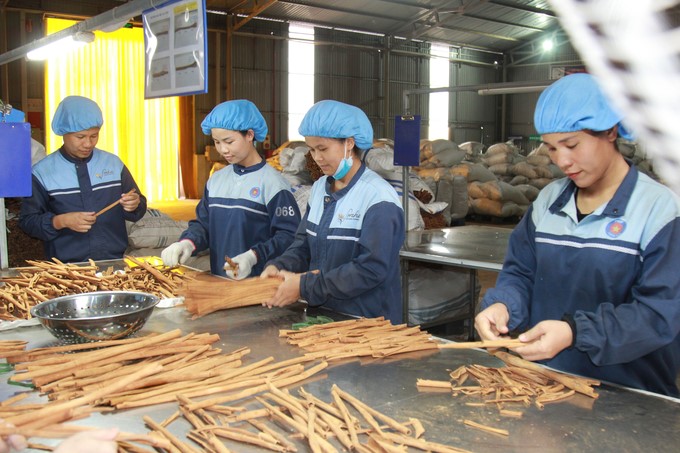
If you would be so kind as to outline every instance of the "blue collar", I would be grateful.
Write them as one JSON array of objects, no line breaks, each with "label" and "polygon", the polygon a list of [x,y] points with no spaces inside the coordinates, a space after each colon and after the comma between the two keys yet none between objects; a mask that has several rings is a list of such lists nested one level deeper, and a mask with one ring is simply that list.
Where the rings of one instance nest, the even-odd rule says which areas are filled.
[{"label": "blue collar", "polygon": [[[603,211],[601,215],[612,217],[619,217],[624,214],[627,204],[630,199],[638,179],[639,172],[629,159],[625,159],[630,168],[614,195]],[[550,212],[554,214],[564,208],[574,194],[577,187],[571,180],[562,192],[553,203],[550,207]]]},{"label": "blue collar", "polygon": [[94,148],[92,153],[86,158],[84,159],[76,158],[71,156],[67,153],[62,145],[58,150],[62,156],[63,157],[68,161],[74,164],[87,163],[91,160],[98,148]]},{"label": "blue collar", "polygon": [[253,165],[249,167],[245,167],[238,164],[232,164],[234,173],[238,175],[243,175],[257,171],[266,165],[266,160],[263,159],[262,161],[257,164]]},{"label": "blue collar", "polygon": [[332,176],[328,176],[325,183],[325,190],[327,195],[332,197],[336,200],[341,198],[348,193],[351,189],[357,182],[365,171],[366,166],[362,163],[358,171],[352,178],[348,185],[344,188],[340,190],[335,192],[331,192],[332,185],[335,180]]}]

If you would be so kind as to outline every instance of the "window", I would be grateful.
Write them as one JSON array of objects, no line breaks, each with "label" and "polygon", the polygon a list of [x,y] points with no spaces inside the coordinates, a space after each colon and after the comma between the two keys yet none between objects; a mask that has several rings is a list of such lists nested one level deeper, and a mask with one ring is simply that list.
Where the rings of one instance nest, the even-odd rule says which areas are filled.
[{"label": "window", "polygon": [[314,38],[314,27],[310,25],[297,23],[290,23],[289,28],[288,57],[289,64],[288,69],[288,140],[294,140],[301,139],[298,129],[304,115],[314,103],[314,55],[315,47],[313,42]]},{"label": "window", "polygon": [[[428,138],[431,140],[449,138],[449,92],[429,93],[429,121]],[[444,44],[432,43],[431,47],[430,70],[430,88],[449,87],[449,46]]]}]

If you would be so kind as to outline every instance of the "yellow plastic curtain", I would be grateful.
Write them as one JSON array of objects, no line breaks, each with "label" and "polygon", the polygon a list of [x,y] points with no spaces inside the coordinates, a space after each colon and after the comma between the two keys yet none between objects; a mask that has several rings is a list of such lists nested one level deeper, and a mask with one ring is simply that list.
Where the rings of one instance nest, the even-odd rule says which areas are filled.
[{"label": "yellow plastic curtain", "polygon": [[[49,152],[57,150],[63,143],[61,137],[52,134],[50,125],[58,103],[67,95],[78,95],[87,97],[97,102],[103,112],[104,122],[97,147],[115,154],[126,164],[143,193],[149,201],[176,201],[178,194],[179,105],[177,97],[144,100],[144,42],[142,28],[118,30],[110,33],[95,31],[95,41],[65,55],[51,58],[46,65],[45,80],[46,147]],[[47,35],[51,34],[73,25],[75,21],[47,18],[46,23]]]}]

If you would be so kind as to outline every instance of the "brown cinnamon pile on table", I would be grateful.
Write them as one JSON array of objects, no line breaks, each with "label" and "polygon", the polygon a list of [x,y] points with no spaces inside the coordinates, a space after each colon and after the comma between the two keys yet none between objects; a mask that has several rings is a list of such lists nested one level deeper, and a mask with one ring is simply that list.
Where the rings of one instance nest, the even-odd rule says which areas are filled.
[{"label": "brown cinnamon pile on table", "polygon": [[0,286],[0,320],[30,319],[30,308],[41,302],[67,295],[98,291],[139,291],[154,294],[161,298],[176,297],[180,283],[186,279],[186,275],[167,267],[155,267],[138,258],[125,257],[138,266],[126,267],[122,273],[114,272],[113,268],[101,270],[95,262],[90,260],[88,265],[66,264],[55,258],[51,261],[28,261],[29,267],[17,269],[19,276],[0,278],[4,286]]},{"label": "brown cinnamon pile on table", "polygon": [[65,346],[24,350],[21,344],[0,344],[0,350],[9,363],[14,364],[15,372],[10,381],[31,383],[43,394],[47,395],[49,402],[44,404],[18,404],[23,396],[0,403],[0,417],[16,427],[1,432],[9,435],[15,432],[34,437],[58,438],[73,432],[64,422],[86,417],[92,412],[148,406],[175,401],[179,393],[188,398],[210,397],[193,405],[193,410],[206,408],[249,397],[268,391],[269,385],[284,386],[297,384],[325,369],[326,362],[315,362],[303,357],[277,362],[271,356],[245,366],[241,359],[251,351],[244,347],[226,355],[211,346],[220,339],[218,335],[193,333],[183,336],[179,330],[169,332],[144,337]]},{"label": "brown cinnamon pile on table", "polygon": [[308,351],[306,357],[321,358],[328,361],[365,356],[378,358],[416,351],[431,350],[437,350],[438,346],[426,331],[421,331],[419,326],[409,327],[405,324],[393,325],[382,317],[376,318],[362,318],[324,324],[313,325],[299,330],[280,330],[279,337],[286,337],[289,343]]},{"label": "brown cinnamon pile on table", "polygon": [[201,446],[204,452],[227,452],[222,440],[257,446],[271,451],[288,452],[299,451],[291,439],[302,439],[312,452],[356,451],[361,453],[384,452],[424,451],[442,453],[456,453],[466,451],[426,440],[423,436],[425,430],[419,419],[409,418],[409,422],[400,422],[373,408],[335,385],[331,389],[332,402],[326,402],[300,388],[298,397],[276,385],[269,382],[267,392],[256,398],[257,404],[247,407],[205,406],[179,394],[179,411],[166,420],[158,423],[149,417],[143,417],[146,424],[153,430],[152,435],[164,438],[180,451],[196,451],[189,445],[171,434],[167,427],[181,415],[194,427],[186,436]]},{"label": "brown cinnamon pile on table", "polygon": [[[419,390],[426,391],[438,389],[451,390],[454,396],[461,394],[479,396],[484,400],[480,403],[467,403],[471,406],[495,405],[502,415],[521,416],[521,412],[506,410],[507,405],[518,405],[528,406],[532,404],[542,410],[545,404],[562,401],[577,393],[596,399],[598,395],[592,387],[600,385],[600,381],[565,374],[554,371],[505,352],[495,352],[494,355],[506,363],[505,367],[497,368],[478,365],[464,365],[450,373],[451,381],[443,381],[418,379],[417,384]],[[466,385],[468,380],[476,380],[478,385]]]}]

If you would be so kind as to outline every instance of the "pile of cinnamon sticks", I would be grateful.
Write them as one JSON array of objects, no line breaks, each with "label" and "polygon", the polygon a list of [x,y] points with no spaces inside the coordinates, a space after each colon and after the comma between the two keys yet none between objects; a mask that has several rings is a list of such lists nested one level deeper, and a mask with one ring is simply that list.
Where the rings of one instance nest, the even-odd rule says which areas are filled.
[{"label": "pile of cinnamon sticks", "polygon": [[[35,436],[39,429],[50,428],[39,432],[40,437],[57,437],[72,428],[62,428],[56,424],[88,416],[89,412],[140,407],[175,401],[178,392],[190,398],[212,396],[194,405],[196,409],[210,407],[252,396],[267,391],[269,384],[285,386],[301,382],[326,368],[326,362],[310,363],[311,359],[302,357],[276,363],[272,356],[243,367],[241,359],[250,352],[246,347],[226,354],[211,346],[220,338],[211,334],[190,334],[183,336],[179,330],[137,338],[100,342],[96,344],[82,344],[25,350],[19,345],[5,349],[4,355],[9,363],[14,364],[15,372],[9,381],[31,383],[50,399],[47,404],[18,405],[19,400],[6,401],[0,405],[0,418],[15,424],[17,432]],[[34,424],[35,414],[44,415],[49,424]]]},{"label": "pile of cinnamon sticks", "polygon": [[376,318],[364,318],[310,326],[299,330],[281,330],[278,336],[287,338],[288,343],[295,345],[307,351],[306,357],[319,358],[329,361],[367,356],[379,358],[417,351],[438,350],[438,346],[426,331],[421,331],[418,326],[410,327],[404,324],[398,325],[393,325],[382,317]]},{"label": "pile of cinnamon sticks", "polygon": [[[521,418],[522,412],[507,409],[508,405],[528,406],[532,404],[542,410],[546,404],[562,401],[577,393],[596,399],[598,395],[592,387],[600,385],[599,381],[569,375],[553,371],[505,352],[496,352],[493,354],[505,362],[506,366],[501,368],[487,367],[479,365],[464,365],[450,373],[450,381],[418,379],[417,384],[420,391],[435,391],[444,389],[452,391],[454,396],[460,394],[479,396],[483,401],[479,403],[467,403],[471,406],[496,406],[502,415]],[[477,385],[466,384],[468,380],[477,380]]]},{"label": "pile of cinnamon sticks", "polygon": [[[418,419],[410,418],[407,423],[400,422],[376,410],[333,384],[331,392],[332,400],[329,404],[300,388],[298,397],[272,383],[268,383],[268,391],[256,399],[258,403],[252,408],[215,406],[204,408],[185,396],[178,395],[180,411],[164,421],[157,422],[148,417],[144,418],[154,437],[162,437],[180,451],[190,453],[228,451],[222,440],[257,446],[271,451],[294,452],[298,450],[293,440],[298,439],[309,447],[310,451],[328,453],[341,451],[374,452],[402,452],[412,449],[423,451],[445,453],[455,453],[465,451],[450,446],[428,441],[423,438],[424,428]],[[166,427],[181,415],[194,427],[186,436],[201,446],[200,451],[172,435]]]},{"label": "pile of cinnamon sticks", "polygon": [[30,319],[30,309],[37,304],[60,296],[97,291],[140,291],[154,294],[162,298],[177,296],[178,288],[186,276],[167,267],[158,268],[133,257],[125,257],[138,266],[125,269],[122,273],[107,269],[100,273],[99,267],[91,259],[87,265],[66,264],[56,259],[52,261],[28,261],[29,267],[18,269],[19,275],[0,279],[5,284],[0,286],[0,320]]}]

